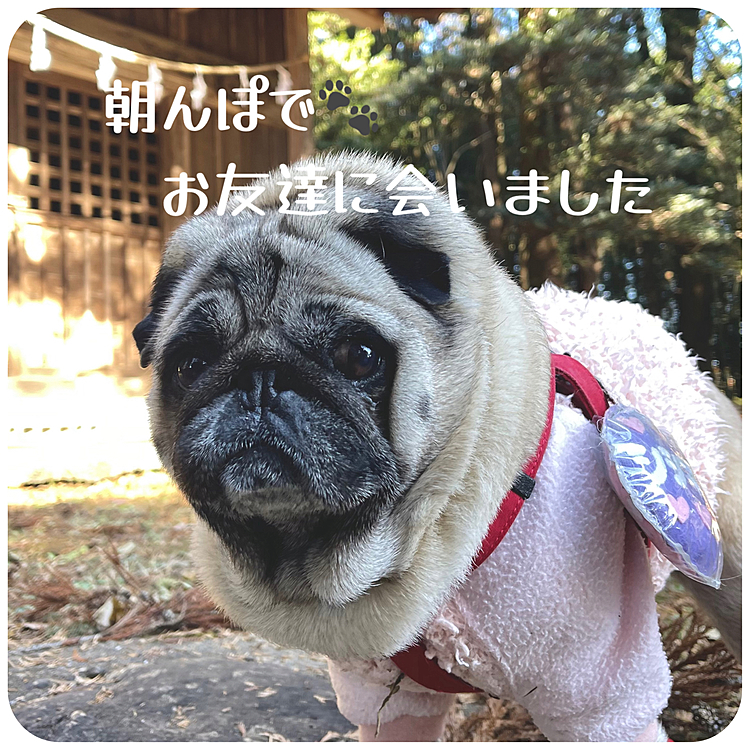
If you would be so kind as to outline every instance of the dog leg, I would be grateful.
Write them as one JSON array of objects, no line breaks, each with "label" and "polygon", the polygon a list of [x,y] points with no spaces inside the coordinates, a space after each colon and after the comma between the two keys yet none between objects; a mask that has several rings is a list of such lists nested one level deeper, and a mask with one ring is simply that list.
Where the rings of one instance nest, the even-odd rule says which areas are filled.
[{"label": "dog leg", "polygon": [[667,735],[660,722],[656,720],[649,725],[634,741],[637,742],[665,742],[669,741]]},{"label": "dog leg", "polygon": [[388,723],[381,724],[380,730],[375,737],[376,725],[359,725],[359,742],[435,742],[441,738],[445,727],[448,712],[434,716],[422,716],[418,717],[403,715]]},{"label": "dog leg", "polygon": [[[439,716],[418,717],[402,716],[389,723],[381,725],[380,731],[376,738],[374,725],[359,725],[359,742],[366,742],[434,742],[439,740],[444,732],[447,713]],[[654,721],[633,741],[638,742],[667,742],[668,738],[660,722]]]},{"label": "dog leg", "polygon": [[[455,700],[455,695],[423,690],[410,690],[408,684],[399,690],[390,692],[400,671],[388,658],[378,661],[352,661],[342,664],[329,660],[329,671],[339,710],[350,722],[359,726],[359,738],[361,742],[436,741],[441,738],[449,712]],[[380,718],[380,730],[375,737],[376,724]]]},{"label": "dog leg", "polygon": [[721,588],[717,590],[691,580],[681,574],[677,574],[681,582],[720,631],[723,639],[731,652],[741,663],[742,637],[741,629],[742,541],[742,523],[741,512],[742,490],[742,468],[741,445],[742,420],[735,406],[716,388],[712,386],[711,396],[717,404],[719,416],[727,423],[722,432],[726,440],[724,449],[727,460],[724,479],[719,486],[726,494],[719,495],[718,518],[723,540],[724,558]]}]

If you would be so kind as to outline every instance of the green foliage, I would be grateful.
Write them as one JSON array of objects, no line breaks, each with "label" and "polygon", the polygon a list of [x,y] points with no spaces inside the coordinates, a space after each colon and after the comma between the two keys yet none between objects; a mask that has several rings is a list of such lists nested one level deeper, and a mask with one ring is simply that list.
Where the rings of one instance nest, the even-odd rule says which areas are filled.
[{"label": "green foliage", "polygon": [[377,55],[371,52],[376,39],[372,32],[355,28],[335,14],[318,11],[308,13],[308,23],[310,38],[310,61],[313,96],[318,99],[319,106],[314,135],[317,148],[324,149],[331,147],[342,148],[363,149],[363,137],[347,124],[351,116],[348,106],[330,112],[318,96],[318,92],[325,87],[326,81],[342,81],[352,89],[351,104],[360,107],[367,103],[377,111],[376,93],[389,87],[396,81],[402,66],[389,57],[390,49],[384,46]]},{"label": "green foliage", "polygon": [[[342,146],[388,151],[417,166],[430,178],[444,185],[447,173],[455,173],[460,200],[485,228],[498,256],[525,286],[536,286],[546,279],[607,296],[639,302],[657,315],[710,365],[720,384],[735,394],[740,393],[741,177],[741,61],[738,43],[725,23],[711,12],[688,9],[483,9],[443,14],[437,23],[386,14],[382,31],[358,31],[349,39],[346,24],[330,14],[314,14],[311,34],[316,84],[340,77],[356,91],[355,103],[366,102],[379,112],[379,130],[365,139],[355,132],[340,113],[327,113],[316,135],[319,147]],[[510,214],[504,207],[508,175],[529,173],[532,168],[549,177],[549,202],[527,217]],[[649,215],[609,211],[611,178],[618,168],[628,177],[648,177],[651,192],[635,205],[653,209]],[[585,216],[569,216],[558,203],[562,170],[571,171],[570,205],[584,207],[593,192],[600,194],[597,209]],[[486,205],[481,181],[490,180],[499,199],[493,208]],[[322,50],[333,42],[351,51],[331,57]]]}]

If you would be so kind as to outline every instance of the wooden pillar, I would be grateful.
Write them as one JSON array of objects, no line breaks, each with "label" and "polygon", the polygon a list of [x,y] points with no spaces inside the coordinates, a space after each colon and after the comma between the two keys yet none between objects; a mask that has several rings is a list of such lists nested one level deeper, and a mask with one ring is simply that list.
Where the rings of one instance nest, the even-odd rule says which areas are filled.
[{"label": "wooden pillar", "polygon": [[[292,60],[309,55],[308,38],[307,8],[284,8],[284,25],[285,59]],[[287,142],[288,161],[291,163],[304,156],[310,155],[314,152],[313,123],[310,118],[307,132],[288,129]],[[295,89],[305,89],[311,87],[311,78],[309,62],[306,60],[289,66],[289,70]]]}]

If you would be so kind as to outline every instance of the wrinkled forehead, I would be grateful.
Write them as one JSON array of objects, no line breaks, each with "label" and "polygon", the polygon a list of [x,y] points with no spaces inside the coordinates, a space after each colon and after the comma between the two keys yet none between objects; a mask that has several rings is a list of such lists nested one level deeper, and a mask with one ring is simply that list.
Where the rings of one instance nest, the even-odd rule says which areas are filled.
[{"label": "wrinkled forehead", "polygon": [[[302,217],[289,217],[274,211],[260,218],[220,217],[221,232],[204,231],[200,223],[195,223],[190,229],[190,235],[182,238],[192,243],[191,252],[200,254],[200,263],[191,264],[196,270],[191,274],[190,285],[192,293],[207,288],[232,286],[248,301],[264,304],[298,293],[325,293],[335,289],[338,295],[377,299],[378,295],[392,291],[394,286],[385,268],[370,248],[353,237],[345,224],[332,222],[326,228],[314,224]],[[380,236],[373,227],[372,239]]]},{"label": "wrinkled forehead", "polygon": [[[432,314],[405,294],[382,261],[371,249],[353,238],[344,226],[330,227],[324,232],[306,222],[291,225],[285,215],[278,212],[250,220],[224,216],[190,221],[173,243],[191,243],[190,253],[197,262],[183,272],[163,320],[163,336],[185,325],[191,316],[209,316],[223,321],[222,328],[242,323],[244,329],[283,325],[316,315],[321,310],[345,316],[352,320],[367,320],[397,336],[410,327],[422,327],[433,324]],[[221,232],[214,231],[216,219],[220,219]],[[384,249],[387,240],[379,239]]]}]

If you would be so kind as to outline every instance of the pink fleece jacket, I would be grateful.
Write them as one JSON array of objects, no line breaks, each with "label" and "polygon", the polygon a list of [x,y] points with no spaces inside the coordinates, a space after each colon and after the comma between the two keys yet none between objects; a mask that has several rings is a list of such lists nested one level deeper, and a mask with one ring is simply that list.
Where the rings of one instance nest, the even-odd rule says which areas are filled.
[{"label": "pink fleece jacket", "polygon": [[[659,716],[669,699],[671,679],[658,628],[654,596],[673,568],[654,548],[647,549],[638,530],[610,488],[602,462],[598,430],[565,397],[557,396],[550,442],[537,476],[537,486],[503,541],[490,557],[447,599],[423,634],[428,656],[436,658],[441,667],[496,697],[513,699],[527,709],[542,732],[552,741],[625,741],[634,739]],[[722,471],[718,417],[712,402],[704,396],[709,380],[699,372],[681,341],[665,332],[660,322],[635,305],[577,295],[549,285],[528,294],[544,321],[552,352],[568,352],[588,367],[617,402],[635,407],[659,426],[669,429],[685,454],[714,507]],[[330,672],[341,713],[355,724],[376,724],[378,710],[400,670],[388,659],[331,663]],[[447,712],[454,696],[431,692],[406,678],[380,714],[384,723],[403,715],[428,716]]]}]

